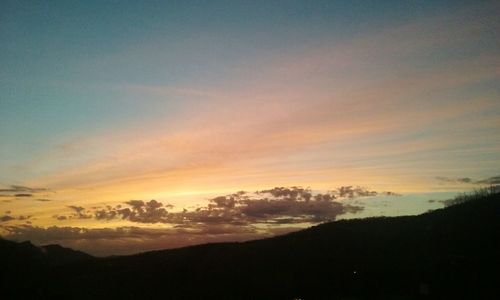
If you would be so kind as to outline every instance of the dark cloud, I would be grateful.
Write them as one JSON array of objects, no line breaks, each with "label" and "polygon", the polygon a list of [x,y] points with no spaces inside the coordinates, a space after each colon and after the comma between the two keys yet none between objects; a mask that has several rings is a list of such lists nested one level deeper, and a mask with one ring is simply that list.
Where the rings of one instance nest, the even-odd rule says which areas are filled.
[{"label": "dark cloud", "polygon": [[61,215],[55,215],[51,216],[55,219],[56,219],[60,221],[67,220],[68,218],[67,216]]},{"label": "dark cloud", "polygon": [[118,217],[129,220],[133,222],[144,223],[170,223],[168,220],[168,211],[163,207],[163,203],[153,200],[146,202],[139,200],[131,200],[125,203],[131,207],[123,208],[120,206],[112,207],[108,206],[105,208],[94,210],[94,217],[99,220],[110,220]]},{"label": "dark cloud", "polygon": [[[373,191],[349,185],[326,193],[315,193],[308,188],[294,187],[278,187],[251,193],[242,191],[209,199],[205,206],[173,212],[173,206],[156,200],[131,200],[119,205],[86,208],[81,206],[67,206],[71,213],[66,215],[54,215],[53,218],[61,221],[75,218],[80,219],[92,218],[103,221],[112,220],[125,220],[139,224],[148,224],[159,223],[158,228],[127,227],[92,229],[76,227],[55,227],[43,228],[27,224],[14,226],[2,225],[5,238],[17,240],[30,240],[39,244],[56,243],[69,247],[77,248],[98,255],[128,253],[164,248],[170,248],[211,242],[240,241],[262,238],[297,230],[296,224],[310,225],[332,220],[345,213],[355,213],[364,209],[361,205],[349,204],[341,199],[376,195]],[[24,222],[29,222],[30,216],[23,216]],[[6,216],[9,221],[15,217]]]},{"label": "dark cloud", "polygon": [[14,220],[24,221],[28,220],[32,218],[32,215],[21,215],[16,217],[11,215],[11,211],[6,211],[5,213],[6,215],[0,217],[0,222],[6,222]]},{"label": "dark cloud", "polygon": [[345,198],[367,197],[373,196],[377,196],[378,192],[374,191],[371,191],[365,188],[358,186],[355,187],[351,186],[342,186],[335,190],[334,191],[338,197]]},{"label": "dark cloud", "polygon": [[[49,191],[48,189],[44,188],[36,188],[17,185],[11,185],[7,188],[4,188],[0,189],[0,197],[7,197],[11,199],[7,200],[3,200],[2,202],[10,202],[16,198],[31,198],[39,194],[37,193],[41,193]],[[36,200],[39,201],[41,200]]]},{"label": "dark cloud", "polygon": [[206,225],[227,225],[248,226],[252,224],[278,224],[309,223],[313,224],[326,221],[334,220],[340,215],[347,213],[354,213],[364,210],[362,206],[343,203],[337,199],[348,198],[367,197],[379,195],[385,195],[394,196],[399,194],[391,192],[383,192],[379,193],[359,186],[344,186],[327,193],[313,193],[309,188],[295,187],[277,187],[252,193],[241,191],[228,195],[211,198],[206,206],[197,208],[193,210],[167,211],[174,208],[168,204],[164,204],[156,200],[145,201],[141,200],[131,200],[116,206],[94,207],[89,210],[79,206],[68,206],[75,212],[70,215],[57,215],[53,217],[59,220],[76,218],[83,219],[93,218],[106,221],[116,219],[122,219],[137,223],[159,223],[196,228]]},{"label": "dark cloud", "polygon": [[53,200],[47,199],[36,199],[36,201],[44,202],[48,202]]},{"label": "dark cloud", "polygon": [[181,213],[173,213],[167,218],[169,222],[175,223],[198,224],[230,224],[234,225],[267,224],[310,223],[316,223],[334,219],[339,215],[348,212],[356,212],[362,210],[362,207],[349,205],[334,201],[336,197],[332,194],[319,194],[313,195],[310,189],[306,189],[298,187],[284,188],[286,187],[277,187],[275,188],[256,192],[253,196],[245,192],[240,192],[224,196],[220,196],[209,199],[209,204],[205,207],[199,208],[194,211],[185,211]]},{"label": "dark cloud", "polygon": [[493,185],[500,184],[500,176],[494,176],[489,178],[477,181],[475,182],[479,184],[484,184]]},{"label": "dark cloud", "polygon": [[[138,223],[161,223],[194,228],[206,225],[225,225],[248,226],[254,224],[273,224],[316,223],[334,220],[340,215],[347,213],[354,213],[364,210],[362,206],[347,204],[335,199],[340,198],[349,198],[373,196],[379,193],[359,187],[346,186],[328,193],[313,193],[309,188],[293,187],[277,187],[252,193],[242,191],[224,196],[219,196],[209,199],[206,207],[199,207],[193,210],[174,211],[167,211],[173,207],[154,200],[148,202],[141,200],[131,200],[114,207],[94,208],[92,212],[96,220],[103,220],[122,219]],[[84,207],[79,207],[77,212],[83,211]],[[394,192],[387,195],[395,195]]]},{"label": "dark cloud", "polygon": [[385,191],[380,193],[379,194],[379,195],[394,196],[398,197],[403,195],[401,194],[390,191]]},{"label": "dark cloud", "polygon": [[302,200],[306,201],[306,202],[310,200],[312,196],[311,190],[310,189],[306,189],[299,187],[293,187],[289,188],[281,187],[275,187],[275,188],[258,192],[256,193],[267,193],[271,195],[276,198],[286,198],[292,200]]},{"label": "dark cloud", "polygon": [[46,191],[49,189],[43,188],[35,188],[17,185],[11,185],[9,188],[5,189],[0,189],[0,192],[5,192],[18,193],[25,192],[30,193],[34,193],[39,192]]},{"label": "dark cloud", "polygon": [[456,178],[452,178],[448,177],[438,176],[439,177],[434,177],[439,181],[453,183],[473,183],[473,181],[472,179],[468,177]]},{"label": "dark cloud", "polygon": [[270,199],[248,200],[241,206],[240,210],[242,214],[250,218],[253,222],[262,223],[274,223],[278,224],[293,223],[316,223],[331,220],[335,220],[337,216],[349,212],[357,212],[363,210],[363,207],[343,204],[338,202],[333,202],[333,196],[320,194],[315,197],[315,201],[302,201],[292,200]]},{"label": "dark cloud", "polygon": [[13,220],[15,220],[15,218],[9,215],[5,215],[0,217],[0,222],[7,222]]},{"label": "dark cloud", "polygon": [[436,177],[436,179],[443,182],[458,183],[470,184],[489,185],[493,185],[500,184],[500,176],[495,176],[480,180],[474,180],[468,177],[457,178],[453,178],[445,177],[439,176],[441,177]]},{"label": "dark cloud", "polygon": [[13,196],[18,197],[31,197],[34,195],[26,193],[22,193],[20,194],[16,194]]},{"label": "dark cloud", "polygon": [[92,218],[92,215],[87,213],[85,208],[80,206],[69,206],[67,207],[71,209],[75,212],[73,214],[68,217],[69,218],[85,219],[89,219]]}]

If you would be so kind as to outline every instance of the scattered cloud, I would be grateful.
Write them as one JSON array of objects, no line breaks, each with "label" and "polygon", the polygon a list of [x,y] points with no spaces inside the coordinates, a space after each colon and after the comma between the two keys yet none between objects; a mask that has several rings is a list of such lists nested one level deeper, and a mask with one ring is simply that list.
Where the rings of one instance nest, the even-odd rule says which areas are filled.
[{"label": "scattered cloud", "polygon": [[21,194],[17,194],[13,195],[17,198],[22,197],[31,197],[34,195],[26,193],[22,193]]},{"label": "scattered cloud", "polygon": [[439,176],[435,178],[439,181],[451,183],[473,183],[473,181],[472,179],[468,177],[457,178],[453,178],[447,177]]},{"label": "scattered cloud", "polygon": [[28,220],[32,218],[32,215],[21,215],[16,217],[11,215],[11,211],[6,211],[4,215],[0,217],[0,222],[8,222],[14,220],[24,221]]},{"label": "scattered cloud", "polygon": [[36,201],[44,202],[48,202],[53,200],[47,199],[36,199]]},{"label": "scattered cloud", "polygon": [[15,218],[9,215],[5,215],[0,217],[0,222],[7,222],[13,220],[15,220]]},{"label": "scattered cloud", "polygon": [[23,221],[23,225],[6,223],[1,226],[4,238],[16,240],[31,240],[37,244],[55,243],[84,250],[94,254],[127,253],[164,248],[170,248],[210,242],[233,241],[240,241],[267,237],[296,230],[305,226],[333,220],[344,213],[357,213],[364,209],[362,204],[344,201],[359,197],[371,197],[377,195],[397,195],[391,192],[378,192],[357,186],[345,186],[326,192],[315,192],[309,188],[295,187],[279,187],[253,192],[241,191],[208,199],[206,205],[193,208],[180,210],[169,204],[154,200],[130,200],[118,205],[85,207],[76,205],[67,206],[68,214],[56,214],[51,217],[59,221],[67,221],[73,219],[91,219],[100,221],[125,220],[140,226],[151,224],[162,224],[156,228],[145,228],[133,226],[126,227],[93,229],[78,227],[66,227],[54,226],[46,228],[31,225],[32,215],[13,216],[6,214],[0,218],[1,222]]},{"label": "scattered cloud", "polygon": [[495,176],[480,180],[475,180],[471,178],[467,177],[462,177],[454,178],[440,176],[436,177],[435,177],[438,181],[450,183],[471,184],[486,185],[484,184],[491,185],[500,184],[500,176]]},{"label": "scattered cloud", "polygon": [[173,207],[169,205],[164,207],[163,203],[153,200],[146,202],[139,200],[131,200],[125,203],[130,207],[122,208],[121,204],[115,207],[108,206],[105,208],[94,210],[94,215],[97,220],[110,220],[118,217],[129,220],[133,222],[144,223],[169,223],[167,217],[168,213],[165,207]]},{"label": "scattered cloud", "polygon": [[73,214],[69,216],[69,218],[84,219],[88,219],[92,218],[92,215],[87,213],[85,208],[80,206],[69,206],[67,207],[71,209],[75,212]]},{"label": "scattered cloud", "polygon": [[[18,185],[11,185],[0,189],[0,197],[11,198],[7,200],[1,200],[4,202],[10,202],[16,198],[32,198],[36,196],[40,197],[44,197],[46,193],[51,190],[45,188],[31,187],[24,186]],[[47,199],[41,200],[36,198],[36,201],[51,201]]]},{"label": "scattered cloud", "polygon": [[56,215],[58,214],[52,216],[52,217],[57,220],[61,221],[69,219],[67,218],[69,217],[62,215]]},{"label": "scattered cloud", "polygon": [[232,194],[214,197],[208,200],[208,204],[191,210],[173,211],[174,206],[154,200],[147,201],[139,200],[131,200],[117,206],[95,207],[88,209],[78,206],[68,206],[74,213],[67,215],[53,215],[56,220],[64,220],[76,218],[81,219],[87,219],[91,218],[107,221],[115,219],[127,220],[131,222],[153,224],[157,223],[170,224],[176,226],[195,228],[208,225],[225,225],[248,226],[255,224],[284,224],[307,223],[314,224],[334,220],[340,215],[347,213],[355,213],[363,210],[362,206],[344,203],[341,199],[350,199],[360,197],[372,197],[378,195],[397,196],[395,192],[376,192],[357,186],[343,186],[326,193],[314,193],[310,188],[294,187],[277,187],[270,189],[253,192],[240,191]]},{"label": "scattered cloud", "polygon": [[10,185],[9,188],[0,189],[0,192],[6,192],[17,193],[24,192],[33,193],[45,191],[48,191],[48,189],[44,188],[35,188],[17,185]]},{"label": "scattered cloud", "polygon": [[477,181],[476,183],[481,184],[486,184],[491,185],[500,184],[500,176],[494,176],[489,178]]}]

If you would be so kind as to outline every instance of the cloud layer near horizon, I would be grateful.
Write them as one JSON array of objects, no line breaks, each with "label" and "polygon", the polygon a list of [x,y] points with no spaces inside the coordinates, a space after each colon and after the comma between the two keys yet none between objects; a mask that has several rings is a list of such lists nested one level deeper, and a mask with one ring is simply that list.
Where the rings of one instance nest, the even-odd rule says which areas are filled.
[{"label": "cloud layer near horizon", "polygon": [[[355,186],[343,186],[326,193],[314,193],[310,189],[297,187],[277,187],[251,193],[242,191],[209,199],[207,205],[189,210],[175,211],[173,206],[156,201],[130,200],[116,206],[94,207],[89,209],[79,206],[67,206],[73,213],[65,215],[61,214],[52,216],[59,221],[66,221],[78,219],[86,220],[91,219],[108,226],[107,221],[118,219],[139,225],[158,224],[168,225],[168,227],[158,228],[127,226],[87,229],[83,227],[60,226],[40,227],[29,223],[22,225],[8,225],[9,221],[22,219],[11,216],[10,213],[1,219],[5,224],[0,227],[5,231],[4,238],[19,240],[29,239],[36,243],[61,243],[67,246],[73,246],[80,243],[89,244],[93,242],[105,244],[109,246],[111,242],[132,242],[139,234],[143,234],[136,246],[144,250],[151,250],[153,246],[169,248],[213,241],[242,240],[266,237],[279,233],[288,232],[323,222],[336,220],[337,216],[349,213],[354,214],[363,210],[362,206],[345,203],[342,200],[378,196],[376,195],[397,196],[392,192],[378,192]],[[93,249],[90,253],[114,253],[111,249]],[[133,247],[126,251],[130,253],[138,248]],[[159,237],[159,241],[153,241]]]},{"label": "cloud layer near horizon", "polygon": [[261,224],[288,224],[307,223],[312,224],[335,220],[337,216],[347,213],[355,213],[361,211],[363,207],[342,203],[342,199],[350,199],[362,197],[373,197],[378,195],[397,196],[398,194],[391,192],[378,192],[357,186],[343,186],[326,193],[313,193],[310,189],[297,187],[276,187],[272,189],[258,191],[251,193],[243,191],[223,196],[219,196],[209,199],[207,206],[201,206],[191,210],[185,209],[176,211],[173,206],[169,204],[165,205],[161,202],[156,200],[145,201],[141,200],[132,200],[113,206],[87,208],[79,206],[67,206],[73,212],[68,215],[56,214],[52,217],[60,221],[75,219],[89,219],[93,218],[98,221],[106,221],[118,219],[138,223],[150,224],[160,223],[173,225],[179,227],[196,227],[202,225],[238,225],[243,226]]}]

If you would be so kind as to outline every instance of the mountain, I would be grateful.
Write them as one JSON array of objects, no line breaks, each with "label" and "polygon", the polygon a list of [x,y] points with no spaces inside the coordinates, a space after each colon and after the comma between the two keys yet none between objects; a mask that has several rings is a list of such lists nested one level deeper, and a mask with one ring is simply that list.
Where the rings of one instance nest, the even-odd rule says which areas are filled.
[{"label": "mountain", "polygon": [[[279,237],[240,243],[216,243],[170,250],[156,251],[121,257],[95,258],[57,246],[44,247],[50,256],[28,243],[15,243],[3,240],[0,244],[2,265],[9,265],[8,272],[3,268],[2,299],[19,298],[56,299],[249,299],[497,299],[500,294],[498,270],[500,266],[500,194],[494,193],[459,199],[455,205],[417,216],[345,220],[328,223]],[[19,248],[14,256],[8,249]],[[54,263],[60,256],[65,263]]]},{"label": "mountain", "polygon": [[6,266],[13,267],[17,267],[21,264],[63,265],[69,263],[84,261],[94,258],[92,256],[83,252],[63,247],[59,245],[47,245],[38,247],[27,241],[19,243],[0,238],[0,255],[4,269]]}]

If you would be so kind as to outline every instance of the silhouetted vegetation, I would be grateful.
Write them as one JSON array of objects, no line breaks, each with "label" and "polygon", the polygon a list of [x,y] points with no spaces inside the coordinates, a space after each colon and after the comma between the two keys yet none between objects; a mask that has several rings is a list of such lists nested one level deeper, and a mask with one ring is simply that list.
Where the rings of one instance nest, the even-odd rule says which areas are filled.
[{"label": "silhouetted vegetation", "polygon": [[224,243],[203,245],[178,249],[148,252],[130,256],[101,258],[94,258],[73,250],[54,246],[39,248],[27,243],[17,243],[0,240],[2,299],[34,298],[39,299],[97,299],[295,299],[497,299],[499,295],[500,239],[500,194],[491,189],[457,197],[451,206],[418,216],[345,220],[323,224],[308,229],[278,237],[241,243]]}]

